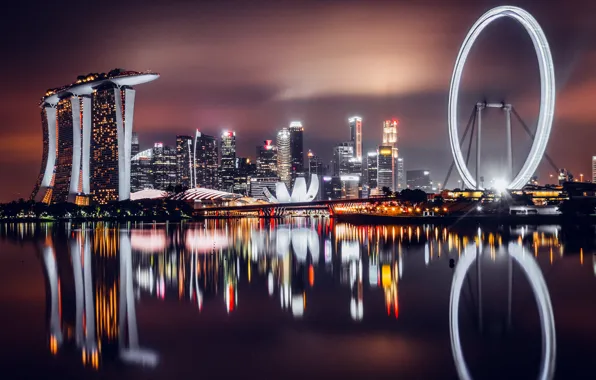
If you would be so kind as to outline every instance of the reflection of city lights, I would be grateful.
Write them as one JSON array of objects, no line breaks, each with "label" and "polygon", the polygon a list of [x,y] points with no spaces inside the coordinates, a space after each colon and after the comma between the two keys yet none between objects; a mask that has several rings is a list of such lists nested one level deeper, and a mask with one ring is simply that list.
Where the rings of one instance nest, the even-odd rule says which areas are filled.
[{"label": "reflection of city lights", "polygon": [[222,249],[227,247],[230,243],[228,235],[220,231],[216,230],[194,229],[192,230],[187,230],[185,243],[187,249],[194,253],[208,253]]},{"label": "reflection of city lights", "polygon": [[359,321],[363,319],[363,304],[362,300],[356,300],[355,298],[351,298],[350,307],[350,311],[352,319],[356,321]]},{"label": "reflection of city lights", "polygon": [[269,296],[272,296],[274,291],[274,280],[273,275],[270,271],[268,274],[268,292]]},{"label": "reflection of city lights", "polygon": [[304,294],[299,294],[301,295],[296,295],[292,296],[291,306],[292,310],[292,315],[296,318],[300,318],[303,316],[305,308],[305,302],[306,302]]},{"label": "reflection of city lights", "polygon": [[131,232],[131,245],[133,249],[139,251],[149,253],[153,253],[160,252],[166,249],[167,245],[166,232],[165,230],[149,229],[133,229]]}]

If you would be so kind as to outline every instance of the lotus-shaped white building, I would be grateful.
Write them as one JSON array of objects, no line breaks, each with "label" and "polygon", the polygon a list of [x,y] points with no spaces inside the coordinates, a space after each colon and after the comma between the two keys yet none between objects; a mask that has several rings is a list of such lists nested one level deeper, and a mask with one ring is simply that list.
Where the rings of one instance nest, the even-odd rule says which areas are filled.
[{"label": "lotus-shaped white building", "polygon": [[319,180],[317,174],[311,174],[310,185],[307,190],[306,179],[302,177],[296,178],[291,195],[288,190],[285,183],[281,182],[276,182],[276,195],[274,196],[265,187],[264,191],[266,196],[271,203],[286,203],[309,202],[313,201],[316,197],[319,191]]}]

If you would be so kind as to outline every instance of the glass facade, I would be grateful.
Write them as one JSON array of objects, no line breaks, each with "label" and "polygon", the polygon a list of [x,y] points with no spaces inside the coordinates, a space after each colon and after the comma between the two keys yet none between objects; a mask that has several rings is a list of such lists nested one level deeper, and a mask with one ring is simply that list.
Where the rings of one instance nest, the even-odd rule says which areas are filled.
[{"label": "glass facade", "polygon": [[277,166],[278,174],[280,181],[284,183],[290,190],[292,179],[292,159],[291,155],[290,134],[289,130],[286,128],[284,128],[278,132],[277,137]]},{"label": "glass facade", "polygon": [[257,164],[256,172],[257,176],[262,177],[277,177],[277,147],[274,145],[272,145],[272,140],[266,140],[264,145],[257,146],[256,152],[257,158],[256,166]]},{"label": "glass facade", "polygon": [[378,160],[378,156],[377,152],[369,152],[367,155],[366,179],[366,183],[369,189],[376,189],[377,187]]},{"label": "glass facade", "polygon": [[296,121],[291,123],[289,128],[290,140],[291,169],[291,178],[292,184],[296,177],[304,174],[304,156],[303,139],[304,129],[301,122]]},{"label": "glass facade", "polygon": [[221,136],[221,145],[220,149],[221,155],[220,186],[220,190],[231,192],[233,191],[236,166],[236,149],[235,132],[231,131],[224,131]]},{"label": "glass facade", "polygon": [[176,180],[177,176],[176,169],[177,164],[176,159],[176,149],[166,146],[161,143],[156,143],[153,148],[152,163],[153,170],[154,188],[160,190],[171,190],[176,184]]},{"label": "glass facade", "polygon": [[218,147],[217,140],[214,136],[210,136],[197,131],[194,144],[194,172],[193,177],[194,183],[194,187],[199,187],[213,189],[219,189]]},{"label": "glass facade", "polygon": [[394,162],[392,154],[392,146],[379,146],[378,150],[377,163],[377,188],[380,189],[386,188],[393,189],[393,184]]},{"label": "glass facade", "polygon": [[179,135],[176,138],[176,166],[177,178],[176,183],[185,188],[191,188],[192,160],[192,154],[193,150],[192,137]]}]

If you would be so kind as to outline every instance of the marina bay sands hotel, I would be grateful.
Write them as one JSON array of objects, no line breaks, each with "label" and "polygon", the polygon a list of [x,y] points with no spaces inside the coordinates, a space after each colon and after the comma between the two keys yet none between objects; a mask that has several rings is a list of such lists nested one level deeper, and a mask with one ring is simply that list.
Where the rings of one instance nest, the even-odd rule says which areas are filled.
[{"label": "marina bay sands hotel", "polygon": [[157,73],[127,71],[116,69],[106,74],[91,74],[78,77],[76,82],[59,88],[48,90],[40,102],[43,139],[43,153],[41,170],[32,195],[33,200],[48,203],[68,202],[80,204],[101,203],[130,199],[131,150],[135,95],[134,86],[152,81],[159,77]]}]

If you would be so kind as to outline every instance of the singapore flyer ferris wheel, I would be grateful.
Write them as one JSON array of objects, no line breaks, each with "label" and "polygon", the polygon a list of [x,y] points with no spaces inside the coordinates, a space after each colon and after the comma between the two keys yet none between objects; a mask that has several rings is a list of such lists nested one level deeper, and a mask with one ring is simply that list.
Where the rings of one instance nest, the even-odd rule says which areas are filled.
[{"label": "singapore flyer ferris wheel", "polygon": [[[555,76],[553,63],[549,45],[545,35],[539,24],[530,13],[520,8],[512,6],[501,6],[489,10],[477,20],[468,33],[459,52],[452,77],[449,96],[448,115],[449,138],[455,165],[466,187],[472,189],[482,189],[479,179],[480,155],[480,127],[477,133],[477,150],[476,176],[472,175],[463,156],[458,133],[458,100],[461,80],[465,63],[474,43],[483,30],[491,23],[496,20],[505,17],[514,19],[522,25],[530,36],[537,55],[540,74],[541,91],[539,116],[533,143],[528,156],[519,172],[515,176],[511,168],[503,187],[509,189],[521,189],[530,179],[536,170],[545,152],[552,126],[555,106]],[[510,121],[508,127],[508,152],[511,158],[511,148]],[[510,109],[510,105],[501,104],[503,109]],[[486,104],[478,105],[485,108]]]}]

